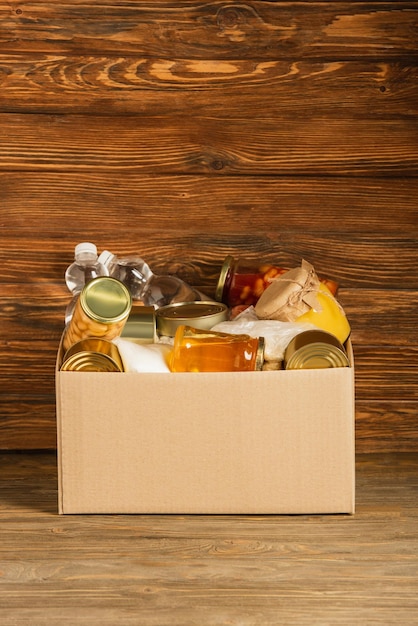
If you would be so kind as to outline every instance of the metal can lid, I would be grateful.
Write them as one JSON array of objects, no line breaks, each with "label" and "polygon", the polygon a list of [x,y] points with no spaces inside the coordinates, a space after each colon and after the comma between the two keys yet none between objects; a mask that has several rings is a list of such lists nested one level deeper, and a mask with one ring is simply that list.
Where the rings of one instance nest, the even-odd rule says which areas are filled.
[{"label": "metal can lid", "polygon": [[223,302],[224,294],[224,289],[232,267],[235,262],[234,257],[228,255],[225,259],[221,268],[219,277],[215,292],[215,299],[220,302]]},{"label": "metal can lid", "polygon": [[330,333],[318,329],[303,332],[295,336],[290,342],[285,350],[284,359],[284,365],[285,369],[315,369],[339,367],[348,367],[349,363],[347,355],[342,345],[336,337]]},{"label": "metal can lid", "polygon": [[72,345],[65,353],[62,364],[60,368],[63,371],[89,371],[112,372],[124,372],[123,363],[118,349],[116,345],[110,341],[98,338],[86,338]]},{"label": "metal can lid", "polygon": [[156,338],[156,323],[155,308],[151,306],[136,306],[134,304],[120,336],[138,339],[146,341],[154,342]]},{"label": "metal can lid", "polygon": [[174,336],[177,329],[180,325],[189,325],[193,327],[205,330],[209,330],[216,324],[227,320],[229,315],[229,310],[227,306],[221,303],[208,301],[195,301],[191,302],[177,303],[160,307],[156,312],[156,326],[158,335]]},{"label": "metal can lid", "polygon": [[255,370],[259,371],[262,370],[264,362],[265,344],[265,338],[263,337],[259,337],[258,340],[258,347],[257,351],[256,358]]},{"label": "metal can lid", "polygon": [[122,282],[114,278],[106,276],[102,276],[93,279],[85,285],[80,295],[80,304],[87,315],[92,319],[99,322],[108,323],[115,323],[122,320],[128,316],[132,305],[132,300],[130,292]]}]

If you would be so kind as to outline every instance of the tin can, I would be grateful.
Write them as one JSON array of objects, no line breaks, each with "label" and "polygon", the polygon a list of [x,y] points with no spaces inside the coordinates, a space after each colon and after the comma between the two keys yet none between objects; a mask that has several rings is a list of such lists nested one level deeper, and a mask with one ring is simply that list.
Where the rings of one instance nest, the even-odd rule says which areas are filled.
[{"label": "tin can", "polygon": [[264,337],[254,338],[244,334],[230,334],[199,329],[182,325],[177,328],[172,352],[170,358],[170,368],[172,372],[220,372],[261,370],[264,362]]},{"label": "tin can", "polygon": [[80,341],[74,344],[68,349],[64,355],[63,362],[60,368],[63,371],[88,371],[111,372],[124,372],[123,363],[117,346],[109,340],[96,338],[88,338]]},{"label": "tin can", "polygon": [[349,367],[349,361],[343,346],[335,336],[322,330],[309,330],[298,334],[291,340],[286,349],[284,355],[284,369],[316,369],[340,367]]},{"label": "tin can", "polygon": [[144,343],[154,343],[156,340],[156,323],[155,308],[152,306],[133,305],[131,311],[122,331],[121,336],[126,338],[133,339],[137,342]]},{"label": "tin can", "polygon": [[228,308],[225,304],[211,301],[197,301],[189,302],[177,303],[160,307],[156,312],[156,326],[158,334],[173,337],[178,327],[182,325],[187,325],[204,330],[208,330],[219,323],[228,320],[229,314]]},{"label": "tin can", "polygon": [[130,293],[126,286],[118,280],[107,276],[96,278],[87,283],[81,292],[76,304],[73,315],[65,333],[63,344],[65,350],[82,339],[92,337],[96,337],[110,340],[120,335],[131,310],[132,302]]}]

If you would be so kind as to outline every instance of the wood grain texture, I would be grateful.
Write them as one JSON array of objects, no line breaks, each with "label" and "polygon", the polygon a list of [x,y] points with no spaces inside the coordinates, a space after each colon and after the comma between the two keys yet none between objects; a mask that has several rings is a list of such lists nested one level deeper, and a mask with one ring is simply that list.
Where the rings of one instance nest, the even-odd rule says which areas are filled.
[{"label": "wood grain texture", "polygon": [[316,117],[368,119],[378,117],[397,119],[411,118],[417,115],[417,67],[410,58],[391,61],[385,58],[367,62],[360,60],[311,61],[305,58],[298,60],[252,60],[232,59],[213,61],[209,60],[149,58],[134,56],[73,56],[42,54],[21,56],[0,54],[1,112],[100,115],[105,109],[107,115],[174,116],[206,116],[208,111],[217,118],[266,119],[305,119],[307,101]]},{"label": "wood grain texture", "polygon": [[67,54],[91,52],[144,54],[148,57],[215,59],[232,58],[313,58],[334,57],[351,58],[384,56],[389,58],[417,53],[413,36],[416,32],[418,2],[296,2],[277,3],[254,1],[243,3],[226,3],[221,0],[210,2],[167,2],[159,0],[151,3],[141,0],[134,3],[109,0],[99,3],[70,0],[66,2],[26,2],[21,6],[6,5],[2,12],[3,31],[0,40],[0,51],[15,53],[17,40],[23,53],[63,51]]},{"label": "wood grain texture", "polygon": [[319,272],[340,282],[339,298],[351,322],[356,361],[357,445],[363,451],[417,450],[417,381],[418,205],[418,66],[417,62],[418,2],[210,2],[116,1],[91,2],[35,0],[0,6],[0,448],[49,448],[55,446],[54,365],[68,294],[62,279],[76,243],[88,239],[119,254],[140,253],[157,273],[175,273],[212,296],[224,256],[260,258],[291,268],[306,257]]},{"label": "wood grain texture", "polygon": [[276,120],[258,120],[256,127],[251,119],[237,119],[189,118],[186,131],[177,118],[169,118],[163,125],[160,118],[79,116],[63,116],[4,114],[0,119],[0,133],[7,138],[0,146],[0,170],[76,170],[80,172],[90,170],[165,174],[182,173],[186,174],[247,175],[370,175],[371,170],[377,176],[416,176],[418,172],[418,133],[416,121],[412,119],[382,120],[334,120],[326,119],[304,120],[286,119],[286,124],[278,124]]},{"label": "wood grain texture", "polygon": [[112,626],[117,623],[128,625],[204,625],[225,623],[250,625],[291,624],[295,626],[365,624],[384,626],[415,623],[418,604],[416,593],[418,565],[417,454],[361,455],[357,458],[357,509],[355,515],[299,516],[57,516],[57,479],[55,454],[4,454],[0,456],[0,602],[3,626],[28,623],[49,626],[58,623]]}]

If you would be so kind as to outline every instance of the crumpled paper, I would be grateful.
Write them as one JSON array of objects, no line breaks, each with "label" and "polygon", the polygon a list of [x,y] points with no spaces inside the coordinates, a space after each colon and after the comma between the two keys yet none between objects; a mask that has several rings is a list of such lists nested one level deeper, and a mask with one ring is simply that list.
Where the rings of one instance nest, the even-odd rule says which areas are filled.
[{"label": "crumpled paper", "polygon": [[263,337],[265,341],[264,360],[270,362],[278,362],[283,360],[285,350],[290,341],[298,334],[307,330],[311,330],[316,328],[314,325],[306,323],[282,322],[275,320],[260,320],[257,315],[253,306],[250,306],[242,312],[233,320],[217,323],[211,330],[218,332],[223,332],[233,334],[246,334],[254,338]]}]

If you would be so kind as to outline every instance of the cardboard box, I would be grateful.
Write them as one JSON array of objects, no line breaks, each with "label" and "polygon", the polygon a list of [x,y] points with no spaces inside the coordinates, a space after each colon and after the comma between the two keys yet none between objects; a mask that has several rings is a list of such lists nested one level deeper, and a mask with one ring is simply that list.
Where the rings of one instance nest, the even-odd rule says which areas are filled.
[{"label": "cardboard box", "polygon": [[352,367],[335,369],[224,373],[161,373],[155,374],[66,372],[56,371],[59,485],[59,512],[63,514],[85,513],[234,514],[298,514],[353,513],[355,488],[354,409],[354,369],[351,347],[348,343]]}]

